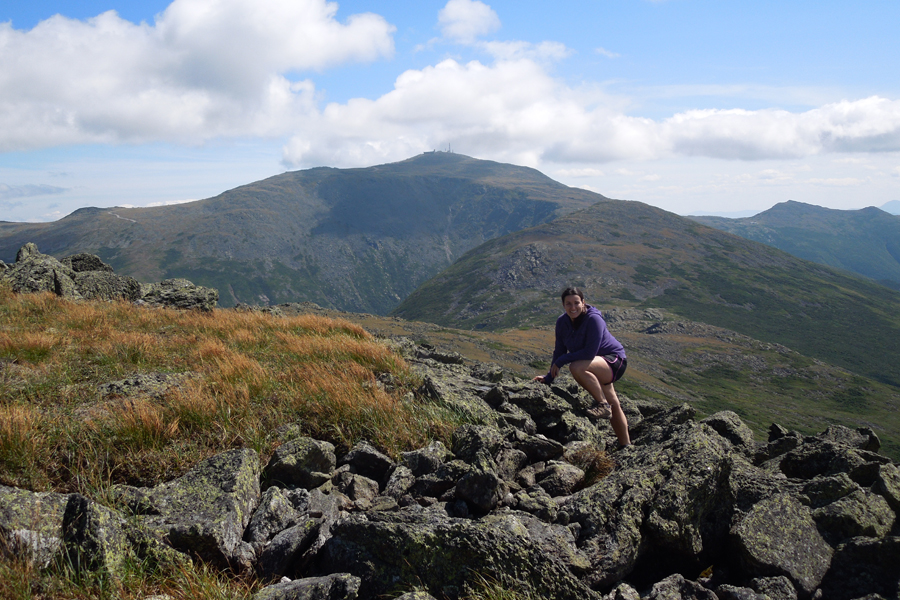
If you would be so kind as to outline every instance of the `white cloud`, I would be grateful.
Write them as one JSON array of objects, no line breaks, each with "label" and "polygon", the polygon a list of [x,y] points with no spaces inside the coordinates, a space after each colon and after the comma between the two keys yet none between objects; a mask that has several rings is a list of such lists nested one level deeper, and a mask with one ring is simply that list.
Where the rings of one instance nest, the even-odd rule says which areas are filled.
[{"label": "white cloud", "polygon": [[594,168],[574,168],[572,169],[562,169],[555,172],[556,177],[570,178],[591,177],[600,177],[604,176],[604,171]]},{"label": "white cloud", "polygon": [[448,60],[402,73],[386,95],[323,105],[312,79],[293,81],[288,78],[352,61],[369,61],[393,55],[393,27],[380,16],[362,13],[339,23],[335,4],[320,0],[176,0],[151,24],[132,24],[111,11],[84,22],[55,16],[29,31],[13,30],[11,23],[0,23],[0,152],[71,144],[165,142],[196,144],[219,137],[292,136],[283,149],[283,163],[292,166],[357,166],[402,159],[419,152],[452,145],[456,151],[531,166],[575,170],[613,161],[636,161],[691,157],[740,160],[757,160],[900,151],[900,101],[875,96],[826,104],[804,112],[781,110],[690,110],[657,120],[628,115],[625,100],[607,95],[598,87],[573,87],[552,76],[550,62],[564,59],[571,51],[558,42],[477,41],[501,25],[496,13],[486,4],[473,0],[449,0],[439,14],[439,24],[446,39],[485,50],[490,62]]},{"label": "white cloud", "polygon": [[284,73],[319,70],[350,61],[369,61],[393,54],[392,26],[378,15],[356,14],[342,24],[335,19],[336,4],[318,0],[175,0],[152,24],[132,24],[110,11],[83,22],[56,15],[27,31],[13,29],[11,23],[0,23],[0,151],[79,143],[138,142],[164,140],[195,143],[220,135],[271,135],[281,133],[285,124],[293,124],[314,106],[314,87],[310,82],[291,83]]},{"label": "white cloud", "polygon": [[444,38],[465,42],[472,42],[477,38],[499,29],[501,25],[499,17],[490,6],[478,0],[449,0],[447,4],[439,11],[438,20]]},{"label": "white cloud", "polygon": [[900,177],[900,166],[898,166],[891,170],[891,172],[892,176],[896,177]]},{"label": "white cloud", "polygon": [[868,181],[858,178],[847,177],[845,178],[816,178],[808,179],[807,183],[832,187],[850,187],[862,185]]},{"label": "white cloud", "polygon": [[601,47],[597,47],[595,51],[600,54],[608,58],[616,58],[620,57],[620,54],[613,52]]}]

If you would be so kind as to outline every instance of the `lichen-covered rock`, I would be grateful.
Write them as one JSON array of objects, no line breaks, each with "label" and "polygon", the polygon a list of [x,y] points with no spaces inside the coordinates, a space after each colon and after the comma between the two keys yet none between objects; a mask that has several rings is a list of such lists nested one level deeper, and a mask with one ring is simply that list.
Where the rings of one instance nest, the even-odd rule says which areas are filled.
[{"label": "lichen-covered rock", "polygon": [[333,444],[306,437],[301,437],[286,442],[277,448],[265,469],[265,474],[270,484],[276,484],[287,487],[300,487],[308,489],[316,488],[330,479],[336,466],[336,458]]},{"label": "lichen-covered rock", "polygon": [[880,466],[874,487],[875,491],[884,497],[895,513],[900,514],[900,468],[895,464],[886,464]]},{"label": "lichen-covered rock", "polygon": [[102,571],[114,575],[118,573],[131,549],[123,527],[124,519],[121,515],[79,494],[37,493],[0,485],[0,552],[25,560],[41,569],[57,558],[62,558],[78,570]]},{"label": "lichen-covered rock", "polygon": [[412,591],[414,592],[409,592],[397,597],[396,600],[438,600],[426,592],[418,591]]},{"label": "lichen-covered rock", "polygon": [[414,370],[418,370],[422,374],[423,384],[419,391],[421,395],[436,399],[452,407],[463,414],[468,415],[473,421],[489,424],[496,423],[497,416],[488,403],[477,392],[486,393],[489,388],[481,382],[472,378],[464,367],[456,365],[445,365],[442,370],[431,369],[423,371],[419,366],[413,365]]},{"label": "lichen-covered rock", "polygon": [[512,448],[505,448],[499,452],[496,459],[497,469],[497,474],[506,481],[514,481],[517,474],[528,462],[528,457],[523,451]]},{"label": "lichen-covered rock", "polygon": [[503,434],[497,429],[492,427],[473,425],[463,425],[455,430],[452,437],[452,453],[461,460],[473,461],[479,453],[488,457],[493,457],[503,441]]},{"label": "lichen-covered rock", "polygon": [[284,575],[295,561],[309,548],[318,534],[322,519],[309,517],[301,517],[298,523],[279,532],[260,550],[257,565],[257,571],[264,580],[270,580]]},{"label": "lichen-covered rock", "polygon": [[198,286],[185,279],[168,279],[158,283],[142,284],[141,291],[140,304],[152,307],[164,307],[182,309],[195,309],[203,311],[210,311],[217,306],[219,293],[217,289]]},{"label": "lichen-covered rock", "polygon": [[581,484],[584,479],[584,471],[573,465],[562,462],[548,464],[536,477],[537,484],[541,486],[551,497],[566,496],[570,494]]},{"label": "lichen-covered rock", "polygon": [[888,534],[894,526],[896,516],[884,498],[867,490],[857,489],[852,493],[814,511],[812,515],[820,530],[833,545],[850,537],[863,536],[880,538]]},{"label": "lichen-covered rock", "polygon": [[891,463],[889,458],[870,452],[856,449],[841,443],[813,438],[804,441],[795,448],[771,460],[762,467],[778,470],[789,478],[808,479],[824,475],[832,475],[843,472],[859,483],[859,479],[872,479],[881,464]]},{"label": "lichen-covered rock", "polygon": [[260,501],[249,522],[244,534],[244,540],[251,544],[258,552],[278,533],[298,523],[302,516],[285,494],[282,489],[274,486],[269,488],[264,492]]},{"label": "lichen-covered rock", "polygon": [[516,443],[515,447],[525,453],[532,462],[552,460],[559,458],[564,452],[564,447],[560,442],[550,439],[543,435],[539,434],[525,437],[523,440]]},{"label": "lichen-covered rock", "polygon": [[396,500],[406,494],[415,482],[416,478],[412,471],[404,465],[397,465],[390,475],[384,490],[385,495]]},{"label": "lichen-covered rock", "polygon": [[768,596],[761,594],[750,588],[731,585],[727,584],[719,585],[714,591],[718,600],[770,600]]},{"label": "lichen-covered rock", "polygon": [[199,463],[181,478],[148,489],[120,486],[117,490],[122,501],[128,504],[140,526],[150,536],[164,541],[176,549],[223,567],[233,567],[244,551],[242,538],[245,529],[260,498],[259,477],[259,460],[255,451],[248,449],[237,449],[220,454]]},{"label": "lichen-covered rock", "polygon": [[680,574],[676,573],[654,584],[649,595],[647,596],[647,600],[718,600],[716,594],[697,583],[686,579]]},{"label": "lichen-covered rock", "polygon": [[885,598],[897,598],[900,593],[900,537],[889,536],[882,539],[874,539],[862,537],[854,538],[838,546],[833,557],[831,567],[822,584],[823,596],[830,600],[849,600],[877,593]]},{"label": "lichen-covered rock", "polygon": [[113,273],[113,267],[103,262],[98,256],[87,253],[81,253],[66,257],[61,260],[62,264],[70,268],[77,273],[88,272],[92,271]]},{"label": "lichen-covered rock", "polygon": [[820,439],[836,442],[854,448],[877,453],[881,445],[877,434],[869,427],[852,429],[841,425],[833,425],[828,427],[825,431],[815,436]]},{"label": "lichen-covered rock", "polygon": [[751,588],[764,596],[773,600],[797,600],[797,594],[796,590],[788,578],[780,575],[775,577],[764,577],[754,578],[750,583]]},{"label": "lichen-covered rock", "polygon": [[332,480],[334,485],[337,489],[351,500],[356,501],[364,501],[371,502],[375,497],[379,495],[379,486],[377,482],[364,476],[346,471],[335,474]]},{"label": "lichen-covered rock", "polygon": [[131,551],[130,544],[123,528],[125,521],[122,515],[79,494],[70,494],[63,520],[64,540],[66,552],[66,562],[80,571],[82,570],[115,574],[119,573]]},{"label": "lichen-covered rock", "polygon": [[0,485],[0,551],[25,560],[40,568],[45,568],[63,547],[63,520],[69,496],[50,492],[38,493]]},{"label": "lichen-covered rock", "polygon": [[74,279],[75,285],[82,298],[90,300],[115,300],[119,299],[131,302],[141,299],[141,284],[134,278],[103,271],[75,272]]},{"label": "lichen-covered rock", "polygon": [[747,573],[753,576],[785,576],[806,595],[811,595],[821,582],[831,563],[832,549],[821,536],[808,508],[788,494],[780,494],[759,502],[736,526],[733,531],[737,553]]},{"label": "lichen-covered rock", "polygon": [[417,477],[435,472],[445,461],[452,460],[453,456],[451,452],[439,441],[433,441],[427,447],[412,451],[402,453],[402,460],[404,465]]},{"label": "lichen-covered rock", "polygon": [[394,589],[399,582],[415,582],[437,597],[460,598],[474,571],[510,590],[539,597],[561,600],[589,600],[598,598],[595,592],[584,585],[557,556],[547,553],[529,537],[523,537],[523,531],[510,532],[507,525],[500,526],[481,520],[451,519],[438,513],[401,513],[354,514],[332,526],[331,535],[317,558],[318,569],[345,571],[361,577],[360,599],[373,599]]},{"label": "lichen-covered rock", "polygon": [[754,446],[753,432],[740,418],[737,414],[732,411],[720,411],[700,421],[708,425],[720,435],[737,447],[749,449]]},{"label": "lichen-covered rock", "polygon": [[18,251],[15,264],[11,268],[0,271],[0,278],[9,283],[12,290],[17,293],[52,292],[59,296],[76,299],[81,298],[74,281],[75,272],[52,256],[41,254],[34,243],[27,243]]},{"label": "lichen-covered rock", "polygon": [[549,422],[548,417],[557,419],[566,412],[572,411],[573,406],[558,395],[551,392],[549,387],[540,383],[530,383],[524,384],[505,386],[509,402],[521,408],[537,421]]},{"label": "lichen-covered rock", "polygon": [[354,446],[346,455],[342,457],[338,463],[339,466],[345,465],[349,465],[352,472],[382,483],[388,472],[394,465],[393,461],[387,456],[365,441],[361,441]]},{"label": "lichen-covered rock", "polygon": [[346,573],[335,573],[322,577],[306,578],[267,586],[253,596],[253,600],[355,600],[358,596],[360,585],[360,579]]},{"label": "lichen-covered rock", "polygon": [[505,482],[492,470],[488,469],[476,468],[459,479],[456,485],[456,497],[469,503],[477,512],[485,513],[494,509],[504,497],[508,491]]}]

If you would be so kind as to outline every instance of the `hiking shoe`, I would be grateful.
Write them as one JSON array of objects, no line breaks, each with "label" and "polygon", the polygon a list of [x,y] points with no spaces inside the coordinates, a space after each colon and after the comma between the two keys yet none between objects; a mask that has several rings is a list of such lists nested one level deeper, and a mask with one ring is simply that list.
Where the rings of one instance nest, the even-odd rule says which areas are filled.
[{"label": "hiking shoe", "polygon": [[603,403],[597,403],[586,411],[589,417],[594,421],[603,419],[607,420],[611,418],[611,406],[605,402]]}]

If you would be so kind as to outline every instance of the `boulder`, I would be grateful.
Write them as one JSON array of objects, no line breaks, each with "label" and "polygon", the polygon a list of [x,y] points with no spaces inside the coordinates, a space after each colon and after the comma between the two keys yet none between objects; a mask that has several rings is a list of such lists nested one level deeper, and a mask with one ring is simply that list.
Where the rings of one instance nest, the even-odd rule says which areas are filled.
[{"label": "boulder", "polygon": [[321,577],[307,578],[275,584],[264,588],[253,596],[253,600],[354,600],[359,597],[360,579],[345,573],[336,573]]},{"label": "boulder", "polygon": [[860,536],[879,538],[886,536],[893,528],[896,516],[886,500],[881,496],[864,489],[856,489],[855,491],[827,505],[813,511],[812,516],[825,538],[834,545],[849,538]]},{"label": "boulder", "polygon": [[77,273],[96,271],[97,272],[105,272],[112,273],[114,268],[103,262],[98,256],[87,253],[80,253],[66,257],[61,260],[62,264],[68,267]]},{"label": "boulder", "polygon": [[720,411],[701,421],[701,422],[708,425],[720,435],[739,448],[750,449],[755,445],[752,431],[747,425],[743,423],[738,415],[732,411]]},{"label": "boulder", "polygon": [[653,585],[647,600],[718,600],[718,596],[698,583],[686,579],[680,574],[674,574]]},{"label": "boulder", "polygon": [[298,523],[279,532],[261,549],[257,563],[257,572],[265,581],[279,578],[289,570],[294,562],[301,558],[303,553],[307,551],[318,535],[322,519],[302,516]]},{"label": "boulder", "polygon": [[822,583],[823,596],[831,600],[849,600],[874,594],[878,594],[885,598],[897,598],[900,593],[900,537],[888,536],[882,539],[876,539],[861,537],[854,538],[838,546],[832,560],[832,565]]},{"label": "boulder", "polygon": [[323,572],[345,571],[361,578],[360,599],[367,600],[377,598],[394,590],[399,582],[414,582],[436,597],[459,598],[465,595],[467,584],[475,573],[523,595],[562,600],[590,600],[598,598],[597,594],[581,582],[557,555],[545,552],[540,543],[531,538],[526,527],[512,527],[507,523],[485,520],[452,519],[437,512],[402,512],[398,513],[361,513],[352,515],[332,525],[331,536],[317,558],[316,565]]},{"label": "boulder", "polygon": [[337,466],[349,465],[353,473],[358,474],[378,482],[383,482],[388,472],[394,465],[393,461],[387,456],[365,441],[361,441],[354,446],[347,454],[340,459]]},{"label": "boulder", "polygon": [[36,493],[0,485],[0,552],[25,560],[38,568],[44,568],[57,558],[62,559],[79,571],[84,570],[118,574],[130,552],[130,546],[124,529],[125,519],[118,513],[79,494]]},{"label": "boulder", "polygon": [[315,488],[330,480],[336,465],[336,458],[333,444],[305,437],[301,437],[286,442],[277,448],[265,469],[265,475],[270,485],[276,484],[286,487],[299,487],[309,489]]},{"label": "boulder", "polygon": [[479,454],[486,457],[493,457],[503,441],[503,434],[497,428],[474,425],[463,425],[454,431],[452,438],[452,452],[459,459],[470,462],[476,459]]},{"label": "boulder", "polygon": [[732,533],[735,541],[735,551],[747,573],[753,576],[785,576],[808,598],[819,585],[829,568],[833,552],[819,532],[808,508],[789,494],[779,494],[758,503],[735,527]]},{"label": "boulder", "polygon": [[259,474],[259,460],[256,452],[250,449],[237,449],[214,456],[199,463],[182,477],[149,489],[118,485],[115,489],[121,501],[126,504],[135,516],[138,526],[150,537],[166,543],[177,550],[202,559],[222,568],[245,567],[243,557],[245,553],[243,534],[260,499]]},{"label": "boulder", "polygon": [[35,244],[27,243],[18,251],[15,264],[10,268],[0,272],[1,277],[10,284],[12,290],[17,293],[52,292],[59,296],[75,299],[81,298],[75,284],[75,272],[52,256],[41,254]]},{"label": "boulder", "polygon": [[557,462],[552,464],[547,465],[545,469],[536,476],[537,483],[552,497],[567,496],[573,492],[584,480],[585,473],[579,468],[573,465],[562,462]]},{"label": "boulder", "polygon": [[218,298],[218,290],[196,285],[185,279],[168,279],[157,283],[141,284],[141,297],[137,303],[152,307],[162,307],[184,309],[194,309],[208,312],[217,306]]},{"label": "boulder", "polygon": [[272,486],[263,493],[258,506],[252,516],[245,531],[243,539],[252,545],[257,552],[263,548],[278,533],[298,523],[303,515],[297,510],[281,488]]},{"label": "boulder", "polygon": [[401,453],[403,463],[413,474],[416,477],[435,472],[444,462],[453,458],[452,453],[439,441],[433,441],[427,447],[412,451]]},{"label": "boulder", "polygon": [[115,300],[119,299],[131,302],[141,299],[141,284],[134,278],[103,271],[86,271],[75,273],[74,278],[75,285],[82,298],[90,300]]}]

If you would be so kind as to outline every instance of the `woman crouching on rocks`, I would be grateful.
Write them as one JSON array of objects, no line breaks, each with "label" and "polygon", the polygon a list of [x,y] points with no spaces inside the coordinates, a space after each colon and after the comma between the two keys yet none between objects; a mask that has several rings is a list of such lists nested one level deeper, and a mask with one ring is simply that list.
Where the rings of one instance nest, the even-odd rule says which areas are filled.
[{"label": "woman crouching on rocks", "polygon": [[533,378],[548,385],[557,377],[561,368],[568,364],[573,378],[595,399],[595,404],[587,412],[593,419],[610,418],[620,448],[630,444],[627,420],[612,384],[626,372],[627,360],[622,344],[611,335],[599,310],[584,303],[584,296],[581,290],[575,287],[569,287],[562,292],[561,297],[565,312],[556,320],[555,335],[555,345],[550,372],[546,375]]}]

